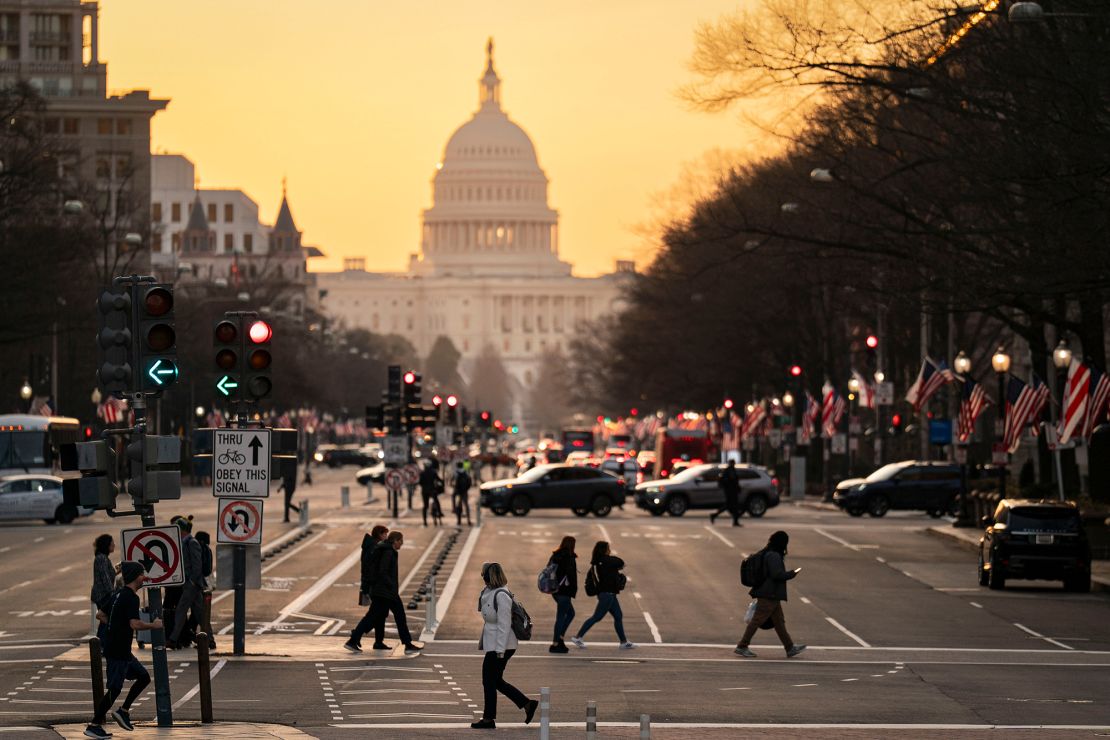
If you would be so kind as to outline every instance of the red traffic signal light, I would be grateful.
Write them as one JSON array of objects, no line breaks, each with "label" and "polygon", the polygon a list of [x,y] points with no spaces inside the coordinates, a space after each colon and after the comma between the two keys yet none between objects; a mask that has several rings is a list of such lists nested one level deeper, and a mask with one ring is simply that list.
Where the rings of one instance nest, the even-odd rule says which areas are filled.
[{"label": "red traffic signal light", "polygon": [[403,380],[404,384],[409,385],[415,383],[416,377],[415,373],[413,371],[409,371],[403,374]]},{"label": "red traffic signal light", "polygon": [[901,415],[896,413],[895,415],[894,413],[891,420],[893,427],[899,430],[902,424],[902,419]]},{"label": "red traffic signal light", "polygon": [[173,307],[173,297],[171,292],[167,288],[161,287],[155,287],[148,291],[144,298],[144,307],[145,311],[149,316],[156,317],[162,316],[170,312]]},{"label": "red traffic signal light", "polygon": [[874,335],[868,335],[865,340],[866,346],[870,349],[876,349],[879,343],[878,337]]},{"label": "red traffic signal light", "polygon": [[256,321],[251,324],[248,331],[248,335],[251,341],[256,344],[262,344],[270,341],[273,333],[270,325],[263,321]]},{"label": "red traffic signal light", "polygon": [[452,394],[447,396],[446,400],[448,407],[454,408],[458,403],[458,397]]},{"label": "red traffic signal light", "polygon": [[433,395],[432,402],[434,406],[440,406],[443,400],[439,394]]},{"label": "red traffic signal light", "polygon": [[801,376],[803,371],[801,365],[792,365],[789,370],[791,376],[796,377]]},{"label": "red traffic signal light", "polygon": [[734,407],[734,403],[732,399],[725,399],[724,404],[724,408],[728,409],[732,409]]},{"label": "red traffic signal light", "polygon": [[480,415],[481,420],[484,421],[489,421],[490,417],[490,412],[486,411],[482,411]]}]

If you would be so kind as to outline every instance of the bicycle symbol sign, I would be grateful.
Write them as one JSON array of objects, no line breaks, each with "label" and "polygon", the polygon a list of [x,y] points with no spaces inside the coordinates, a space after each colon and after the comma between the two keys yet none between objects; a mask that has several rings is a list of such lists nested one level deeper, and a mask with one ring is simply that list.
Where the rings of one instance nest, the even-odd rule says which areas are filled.
[{"label": "bicycle symbol sign", "polygon": [[213,429],[213,496],[227,498],[268,498],[269,491],[271,459],[270,429]]}]

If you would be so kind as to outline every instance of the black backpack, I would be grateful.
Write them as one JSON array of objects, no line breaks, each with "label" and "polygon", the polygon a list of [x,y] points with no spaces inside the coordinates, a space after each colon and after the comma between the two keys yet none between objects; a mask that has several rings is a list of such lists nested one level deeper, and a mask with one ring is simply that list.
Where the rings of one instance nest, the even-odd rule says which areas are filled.
[{"label": "black backpack", "polygon": [[765,550],[761,550],[749,556],[742,561],[740,569],[740,578],[742,585],[753,588],[761,585],[766,578],[764,562],[764,558]]},{"label": "black backpack", "polygon": [[202,568],[202,575],[207,578],[211,576],[213,572],[213,553],[210,545],[201,544],[202,552],[201,551]]},{"label": "black backpack", "polygon": [[[497,591],[505,591],[510,597],[512,602],[511,627],[514,634],[519,641],[527,641],[531,639],[532,634],[533,622],[530,616],[524,607],[508,589],[502,588]],[[493,600],[495,611],[497,610],[497,599],[495,594]]]}]

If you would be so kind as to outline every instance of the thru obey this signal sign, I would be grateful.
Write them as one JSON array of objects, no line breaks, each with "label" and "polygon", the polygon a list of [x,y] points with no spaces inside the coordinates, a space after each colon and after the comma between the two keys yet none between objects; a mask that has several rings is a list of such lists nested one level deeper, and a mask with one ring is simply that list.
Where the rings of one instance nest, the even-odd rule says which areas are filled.
[{"label": "thru obey this signal sign", "polygon": [[181,555],[180,530],[177,525],[172,526],[139,528],[121,530],[121,538],[124,560],[139,562],[147,572],[148,580],[144,583],[144,587],[158,587],[184,584],[184,570]]},{"label": "thru obey this signal sign", "polygon": [[219,498],[218,503],[218,523],[217,542],[225,544],[261,544],[264,500],[258,499],[232,498]]},{"label": "thru obey this signal sign", "polygon": [[239,496],[246,498],[266,498],[269,494],[269,481],[271,460],[270,429],[213,429],[213,496],[227,498]]}]

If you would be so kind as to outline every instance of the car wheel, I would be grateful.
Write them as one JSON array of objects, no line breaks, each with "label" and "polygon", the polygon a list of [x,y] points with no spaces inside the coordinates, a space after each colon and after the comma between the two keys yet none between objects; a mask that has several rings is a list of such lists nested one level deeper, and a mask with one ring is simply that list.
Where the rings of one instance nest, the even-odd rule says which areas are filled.
[{"label": "car wheel", "polygon": [[1064,589],[1071,592],[1086,593],[1091,590],[1091,575],[1088,573],[1077,576],[1069,577],[1064,579]]},{"label": "car wheel", "polygon": [[525,495],[519,494],[514,496],[511,502],[511,513],[515,516],[523,516],[527,515],[532,507],[530,499]]},{"label": "car wheel", "polygon": [[666,503],[666,511],[672,516],[679,517],[684,515],[688,508],[689,503],[687,499],[684,495],[676,494],[669,497]]},{"label": "car wheel", "polygon": [[978,559],[977,573],[979,585],[984,587],[989,585],[989,580],[988,573],[985,569],[981,552]]},{"label": "car wheel", "polygon": [[70,524],[77,516],[77,511],[72,505],[62,504],[55,510],[55,520],[62,524]]},{"label": "car wheel", "polygon": [[494,515],[499,516],[506,516],[508,513],[508,508],[504,507],[492,507],[491,510]]},{"label": "car wheel", "polygon": [[580,508],[571,508],[574,514],[579,517],[586,517],[590,512],[590,508],[584,508],[578,507]]},{"label": "car wheel", "polygon": [[598,517],[606,517],[612,511],[612,502],[608,496],[602,495],[596,495],[591,503],[591,511]]},{"label": "car wheel", "polygon": [[863,508],[859,507],[852,507],[846,509],[847,513],[853,517],[861,517],[865,512]]},{"label": "car wheel", "polygon": [[44,523],[49,524],[47,525],[52,525],[56,523],[56,520],[51,518],[46,518],[48,519],[43,519]]},{"label": "car wheel", "polygon": [[883,517],[889,510],[889,500],[884,496],[880,495],[872,498],[869,503],[867,511],[871,517]]},{"label": "car wheel", "polygon": [[747,500],[747,511],[753,518],[760,518],[766,513],[768,506],[766,497],[761,494],[754,494]]},{"label": "car wheel", "polygon": [[991,567],[988,573],[988,585],[991,590],[1001,590],[1005,588],[1005,574],[1000,566],[992,562]]}]

